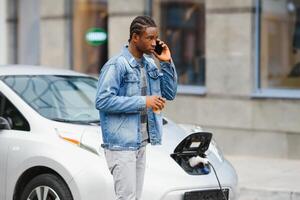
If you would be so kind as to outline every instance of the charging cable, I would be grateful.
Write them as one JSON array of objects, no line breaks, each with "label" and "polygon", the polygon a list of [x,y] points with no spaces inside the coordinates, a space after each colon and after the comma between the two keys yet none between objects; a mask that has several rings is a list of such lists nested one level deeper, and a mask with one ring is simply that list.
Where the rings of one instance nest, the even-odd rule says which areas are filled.
[{"label": "charging cable", "polygon": [[212,168],[214,172],[219,185],[220,190],[223,196],[224,200],[228,200],[223,190],[218,177],[215,169],[213,165],[208,161],[208,163]]},{"label": "charging cable", "polygon": [[189,162],[190,166],[193,167],[194,167],[200,164],[200,163],[205,164],[209,164],[212,168],[216,177],[216,179],[217,179],[220,190],[223,196],[223,198],[224,200],[228,200],[223,190],[219,180],[218,176],[214,167],[208,160],[208,159],[204,157],[205,158],[198,156],[193,156],[195,157],[191,157],[188,162]]}]

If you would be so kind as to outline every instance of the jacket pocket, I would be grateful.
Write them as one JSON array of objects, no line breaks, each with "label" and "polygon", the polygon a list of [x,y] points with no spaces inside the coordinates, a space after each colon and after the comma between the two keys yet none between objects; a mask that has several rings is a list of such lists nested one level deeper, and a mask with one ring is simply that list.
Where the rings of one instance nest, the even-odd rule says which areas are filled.
[{"label": "jacket pocket", "polygon": [[127,73],[124,78],[124,81],[125,83],[138,82],[139,80],[136,74],[134,73]]},{"label": "jacket pocket", "polygon": [[161,76],[158,70],[159,69],[155,69],[147,72],[149,77],[150,77],[149,79],[151,91],[152,94],[160,95],[160,76]]},{"label": "jacket pocket", "polygon": [[126,91],[126,96],[133,96],[138,95],[139,87],[139,79],[135,73],[129,73],[125,75],[124,80],[124,87]]},{"label": "jacket pocket", "polygon": [[148,71],[148,75],[153,79],[158,79],[160,74],[159,73],[158,69],[154,69],[150,71]]}]

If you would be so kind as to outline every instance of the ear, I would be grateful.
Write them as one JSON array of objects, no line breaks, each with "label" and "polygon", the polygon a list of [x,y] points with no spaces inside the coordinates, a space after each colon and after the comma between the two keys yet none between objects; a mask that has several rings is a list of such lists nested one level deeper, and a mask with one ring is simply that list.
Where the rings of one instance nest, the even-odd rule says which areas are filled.
[{"label": "ear", "polygon": [[138,35],[139,34],[133,33],[132,37],[132,41],[135,42],[137,42],[139,40],[140,36]]}]

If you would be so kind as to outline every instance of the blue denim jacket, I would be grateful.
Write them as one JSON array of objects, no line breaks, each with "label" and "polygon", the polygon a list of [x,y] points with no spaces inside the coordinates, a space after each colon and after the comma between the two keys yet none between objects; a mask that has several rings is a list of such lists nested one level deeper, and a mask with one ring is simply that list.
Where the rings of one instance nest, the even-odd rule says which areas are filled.
[{"label": "blue denim jacket", "polygon": [[[141,134],[140,111],[146,108],[146,96],[141,96],[140,81],[140,66],[129,51],[126,45],[120,54],[110,59],[103,67],[100,73],[96,98],[96,107],[99,111],[100,115],[103,142],[102,147],[112,150],[135,150],[140,148],[142,136]],[[177,89],[177,76],[174,63],[160,62],[161,70],[159,70],[151,57],[144,55],[142,59],[143,64],[147,72],[148,83],[147,92],[148,95],[159,95],[169,100],[174,100]],[[162,115],[154,113],[151,109],[147,109],[148,119],[148,132],[151,145],[161,144],[162,132]]]}]

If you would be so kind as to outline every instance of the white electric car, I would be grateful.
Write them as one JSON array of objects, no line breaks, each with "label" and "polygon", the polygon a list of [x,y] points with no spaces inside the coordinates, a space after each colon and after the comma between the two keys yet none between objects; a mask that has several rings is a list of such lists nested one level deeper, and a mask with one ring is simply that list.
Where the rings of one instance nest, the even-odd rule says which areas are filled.
[{"label": "white electric car", "polygon": [[[101,146],[101,133],[98,112],[95,108],[94,104],[97,82],[96,78],[69,70],[61,70],[37,66],[0,66],[0,200],[114,200],[113,181],[105,160]],[[229,162],[225,159],[213,140],[212,140],[206,153],[208,160],[215,168],[223,190],[223,195],[211,165],[200,164],[195,168],[191,168],[184,159],[175,161],[171,156],[178,144],[193,131],[185,131],[173,122],[165,118],[164,125],[163,146],[147,146],[147,162],[143,196],[142,200],[188,200],[203,199],[212,200],[223,199],[223,196],[231,200],[236,199],[237,181],[237,176],[234,169]]]}]

